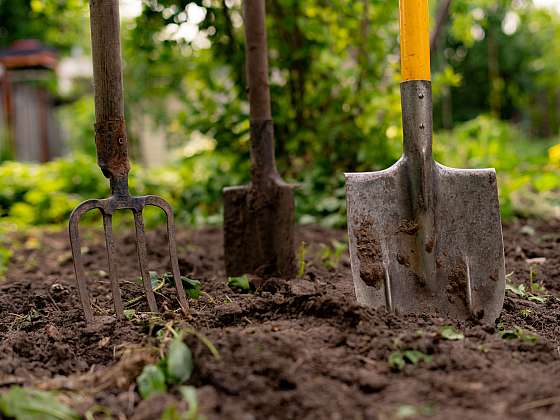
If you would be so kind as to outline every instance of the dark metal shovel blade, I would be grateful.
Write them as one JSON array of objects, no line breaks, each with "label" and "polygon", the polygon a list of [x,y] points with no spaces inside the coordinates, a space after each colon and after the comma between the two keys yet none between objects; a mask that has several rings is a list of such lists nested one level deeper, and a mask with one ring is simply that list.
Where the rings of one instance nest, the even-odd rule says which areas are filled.
[{"label": "dark metal shovel blade", "polygon": [[249,185],[245,186],[228,187],[224,189],[224,243],[226,272],[228,276],[236,276],[248,273],[255,273],[266,277],[277,276],[285,278],[294,277],[296,266],[294,259],[294,232],[295,228],[293,187],[278,180],[271,184],[263,200],[262,192],[254,189]]},{"label": "dark metal shovel blade", "polygon": [[503,243],[495,173],[494,169],[474,170],[451,169],[435,163],[433,174],[434,183],[433,228],[418,225],[410,209],[406,161],[402,159],[390,168],[379,172],[346,174],[348,210],[348,225],[353,278],[358,302],[375,307],[385,306],[391,310],[402,313],[437,313],[442,316],[460,319],[475,317],[491,322],[496,319],[503,305],[505,282]]}]

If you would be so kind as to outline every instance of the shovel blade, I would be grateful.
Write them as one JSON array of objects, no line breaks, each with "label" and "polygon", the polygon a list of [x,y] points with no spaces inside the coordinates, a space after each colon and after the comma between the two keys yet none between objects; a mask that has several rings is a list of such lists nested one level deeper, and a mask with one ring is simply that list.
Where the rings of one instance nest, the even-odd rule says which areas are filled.
[{"label": "shovel blade", "polygon": [[292,186],[282,183],[274,183],[266,193],[265,198],[249,185],[245,186],[228,187],[224,189],[224,234],[225,268],[228,276],[237,276],[245,274],[256,274],[265,277],[273,277],[292,278],[296,275],[295,244],[294,234],[295,228],[295,207]]},{"label": "shovel blade", "polygon": [[495,171],[491,169],[475,170],[452,169],[436,163],[433,167],[433,200],[422,217],[415,215],[411,203],[411,193],[405,158],[388,169],[378,172],[346,174],[349,237],[353,279],[357,298],[360,303],[377,308],[385,306],[392,311],[400,313],[430,313],[457,319],[477,318],[492,323],[500,313],[504,301],[505,277],[503,242]]}]

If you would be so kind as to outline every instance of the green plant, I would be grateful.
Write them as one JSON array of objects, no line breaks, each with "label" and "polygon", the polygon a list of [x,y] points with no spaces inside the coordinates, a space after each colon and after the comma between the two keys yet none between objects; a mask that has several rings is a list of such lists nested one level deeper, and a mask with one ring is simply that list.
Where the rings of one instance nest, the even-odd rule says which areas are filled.
[{"label": "green plant", "polygon": [[510,292],[524,299],[538,303],[545,303],[548,296],[542,296],[536,295],[531,292],[527,290],[527,289],[524,283],[519,284],[515,284],[507,282],[505,288],[506,292]]},{"label": "green plant", "polygon": [[299,263],[298,264],[298,272],[297,277],[299,278],[303,278],[305,274],[306,266],[305,255],[306,257],[306,244],[303,240],[297,250],[298,259]]},{"label": "green plant", "polygon": [[499,334],[501,338],[510,340],[515,339],[526,343],[533,344],[539,341],[539,337],[538,336],[527,331],[519,327],[514,327],[513,329],[509,329],[500,331]]},{"label": "green plant", "polygon": [[14,418],[17,420],[78,420],[80,417],[73,409],[60,402],[56,394],[31,388],[25,388],[18,386],[13,386],[7,392],[0,396],[0,413],[7,417]]},{"label": "green plant", "polygon": [[140,395],[144,400],[155,394],[160,393],[165,393],[167,390],[166,378],[164,370],[159,365],[146,365],[137,379],[138,390]]},{"label": "green plant", "polygon": [[536,281],[537,273],[537,272],[532,264],[529,264],[529,276],[530,288],[532,293],[546,293],[546,290],[543,285],[539,284],[537,280]]},{"label": "green plant", "polygon": [[145,399],[156,393],[166,393],[168,385],[184,384],[191,376],[193,369],[192,353],[188,347],[184,342],[181,334],[177,334],[171,342],[166,353],[165,357],[161,358],[157,364],[146,365],[137,380],[138,388],[141,397]]},{"label": "green plant", "polygon": [[464,334],[460,331],[457,330],[452,326],[447,325],[440,328],[440,334],[443,339],[452,341],[456,340],[463,340],[464,338]]},{"label": "green plant", "polygon": [[395,418],[399,419],[416,418],[420,416],[424,416],[428,417],[433,415],[433,408],[431,404],[426,404],[419,406],[404,404],[405,405],[400,405],[397,409],[395,413]]},{"label": "green plant", "polygon": [[519,315],[523,318],[528,318],[533,314],[533,310],[528,308],[524,308],[519,311]]},{"label": "green plant", "polygon": [[[186,276],[181,276],[181,280],[186,293],[190,298],[195,299],[199,299],[201,292],[201,282],[198,280],[190,278]],[[174,285],[174,279],[172,273],[164,273],[163,278],[168,284]]]},{"label": "green plant", "polygon": [[8,265],[13,253],[12,252],[11,250],[0,245],[0,280],[2,280],[7,270]]},{"label": "green plant", "polygon": [[325,244],[321,244],[321,250],[319,254],[322,260],[324,265],[329,269],[334,270],[338,265],[343,254],[347,251],[348,247],[346,243],[336,240],[332,240],[330,246]]},{"label": "green plant", "polygon": [[404,368],[406,364],[416,365],[421,362],[430,363],[432,359],[431,356],[417,350],[410,349],[406,350],[402,350],[392,352],[389,356],[388,359],[389,366],[395,371],[400,371]]},{"label": "green plant", "polygon": [[161,420],[203,420],[206,418],[199,414],[199,407],[196,388],[189,386],[179,386],[179,392],[182,397],[188,404],[188,409],[184,412],[179,411],[174,404],[167,407],[162,414]]},{"label": "green plant", "polygon": [[238,289],[244,292],[248,292],[251,290],[251,286],[247,275],[242,275],[244,276],[232,277],[228,277],[228,281],[227,283],[230,288]]},{"label": "green plant", "polygon": [[194,368],[194,364],[191,350],[184,342],[184,337],[188,335],[192,335],[198,338],[210,351],[217,360],[220,360],[220,356],[217,350],[213,344],[208,338],[191,328],[185,328],[180,331],[175,331],[169,322],[157,335],[165,342],[169,333],[172,337],[163,355],[155,364],[151,364],[144,366],[143,370],[137,379],[139,393],[143,399],[147,399],[152,395],[158,393],[165,393],[170,387],[185,384],[190,378]]}]

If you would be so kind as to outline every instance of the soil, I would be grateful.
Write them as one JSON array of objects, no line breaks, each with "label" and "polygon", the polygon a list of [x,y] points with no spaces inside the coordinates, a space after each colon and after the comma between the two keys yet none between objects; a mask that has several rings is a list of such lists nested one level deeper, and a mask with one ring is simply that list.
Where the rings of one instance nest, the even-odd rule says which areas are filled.
[{"label": "soil", "polygon": [[[142,402],[134,382],[145,364],[157,361],[171,329],[192,328],[209,339],[219,351],[220,359],[215,358],[203,342],[191,334],[185,338],[193,353],[195,370],[188,384],[196,387],[200,414],[209,419],[392,419],[404,418],[465,419],[560,419],[560,299],[560,222],[517,221],[504,226],[507,280],[531,290],[531,283],[543,286],[544,303],[508,292],[501,317],[492,326],[473,321],[459,322],[426,315],[399,316],[355,304],[349,258],[346,252],[337,262],[336,253],[324,251],[335,241],[346,241],[345,233],[316,227],[299,228],[298,240],[307,243],[305,276],[296,280],[250,278],[255,289],[251,294],[233,290],[227,284],[224,268],[221,229],[179,230],[178,237],[181,273],[202,282],[202,297],[191,301],[191,319],[181,316],[172,288],[163,287],[158,294],[162,316],[143,314],[147,304],[133,299],[141,294],[133,235],[120,232],[117,261],[122,281],[123,299],[136,310],[132,320],[118,321],[109,316],[111,297],[102,236],[94,230],[83,232],[82,244],[96,313],[106,316],[95,326],[86,326],[79,304],[66,232],[38,230],[10,237],[14,254],[4,281],[0,282],[0,393],[17,384],[61,392],[62,398],[82,414],[100,418],[109,413],[113,418],[157,419],[167,405],[187,408],[176,388]],[[162,273],[169,271],[164,233],[149,231],[150,269]],[[400,371],[390,367],[389,355],[413,349],[429,356],[416,364],[408,363]],[[442,336],[442,327],[448,325],[464,333],[464,339],[448,340]],[[501,330],[517,330],[506,339]]]}]

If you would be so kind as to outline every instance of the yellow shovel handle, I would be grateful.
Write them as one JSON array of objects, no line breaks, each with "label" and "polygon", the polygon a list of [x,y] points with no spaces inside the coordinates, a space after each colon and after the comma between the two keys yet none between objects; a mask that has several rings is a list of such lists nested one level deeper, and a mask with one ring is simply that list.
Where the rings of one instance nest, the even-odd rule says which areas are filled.
[{"label": "yellow shovel handle", "polygon": [[429,32],[429,17],[428,0],[399,0],[400,22],[401,73],[402,81],[415,80],[430,80],[430,55]]}]

